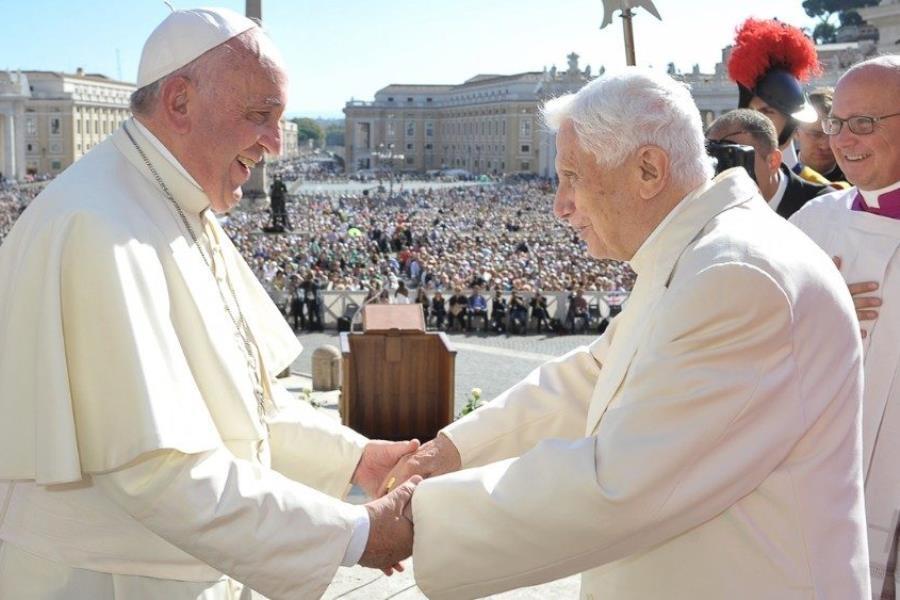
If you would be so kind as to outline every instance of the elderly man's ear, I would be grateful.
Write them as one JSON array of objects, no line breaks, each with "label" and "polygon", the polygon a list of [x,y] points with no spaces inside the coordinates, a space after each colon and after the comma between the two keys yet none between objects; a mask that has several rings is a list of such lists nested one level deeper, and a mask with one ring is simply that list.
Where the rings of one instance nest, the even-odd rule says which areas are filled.
[{"label": "elderly man's ear", "polygon": [[639,182],[638,187],[641,198],[646,200],[654,198],[666,187],[669,179],[669,157],[663,150],[655,146],[649,145],[638,148],[636,156],[636,163],[639,170]]},{"label": "elderly man's ear", "polygon": [[186,134],[190,132],[189,99],[195,93],[188,78],[182,77],[170,77],[163,85],[161,90],[160,107],[163,117],[171,129],[180,134]]}]

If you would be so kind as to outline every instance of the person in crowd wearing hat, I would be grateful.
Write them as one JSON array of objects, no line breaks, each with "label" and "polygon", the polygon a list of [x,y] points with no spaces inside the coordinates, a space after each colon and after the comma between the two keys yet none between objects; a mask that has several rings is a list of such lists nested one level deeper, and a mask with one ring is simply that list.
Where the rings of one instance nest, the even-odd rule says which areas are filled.
[{"label": "person in crowd wearing hat", "polygon": [[825,184],[829,183],[822,175],[803,165],[798,166],[798,158],[793,143],[793,137],[799,123],[817,123],[818,117],[803,89],[803,83],[821,71],[814,44],[801,30],[776,20],[762,20],[749,18],[738,29],[733,48],[728,58],[727,67],[730,78],[737,83],[739,92],[739,108],[749,108],[761,112],[771,119],[776,129],[783,163],[803,178],[816,183]]},{"label": "person in crowd wearing hat", "polygon": [[807,166],[823,175],[835,187],[839,189],[846,189],[850,186],[836,161],[835,156],[830,146],[829,136],[823,132],[821,121],[829,116],[833,100],[833,88],[825,87],[810,92],[808,96],[810,103],[816,111],[818,119],[815,123],[799,123],[795,135],[799,148],[799,161],[798,165]]},{"label": "person in crowd wearing hat", "polygon": [[296,400],[272,377],[293,362],[301,348],[292,332],[215,219],[236,205],[252,168],[265,155],[280,152],[279,120],[285,107],[287,82],[283,63],[271,41],[254,22],[224,8],[173,11],[151,34],[143,50],[131,106],[135,117],[55,179],[20,218],[0,249],[0,382],[0,598],[159,599],[248,599],[253,589],[272,599],[316,598],[324,592],[339,565],[363,564],[388,570],[411,551],[412,525],[400,515],[413,486],[404,486],[363,507],[341,501],[352,482],[376,497],[391,466],[419,443],[370,441]]},{"label": "person in crowd wearing hat", "polygon": [[730,169],[711,180],[700,115],[686,87],[663,74],[632,68],[593,80],[575,94],[553,99],[544,109],[545,120],[556,131],[558,188],[553,211],[576,231],[592,257],[629,261],[638,277],[626,306],[597,341],[544,364],[497,398],[450,425],[397,466],[397,481],[413,474],[428,476],[412,494],[415,577],[421,591],[434,600],[481,597],[582,572],[580,598],[639,600],[866,598],[870,592],[865,542],[860,429],[862,361],[856,317],[847,288],[829,257],[764,203],[755,184],[742,169]]},{"label": "person in crowd wearing hat", "polygon": [[835,259],[852,293],[861,327],[865,377],[862,454],[873,599],[896,598],[899,577],[896,565],[900,535],[900,473],[896,467],[900,450],[900,274],[900,110],[896,101],[900,94],[900,55],[889,55],[867,60],[849,69],[837,83],[829,116],[822,120],[838,165],[853,187],[813,200],[791,218],[793,222]]},{"label": "person in crowd wearing hat", "polygon": [[788,218],[809,200],[819,195],[833,191],[832,187],[807,181],[801,178],[783,164],[782,153],[777,144],[776,131],[772,121],[760,112],[748,109],[737,109],[718,117],[709,127],[706,134],[708,141],[722,143],[738,144],[752,147],[754,151],[754,177],[765,200],[779,215]]}]

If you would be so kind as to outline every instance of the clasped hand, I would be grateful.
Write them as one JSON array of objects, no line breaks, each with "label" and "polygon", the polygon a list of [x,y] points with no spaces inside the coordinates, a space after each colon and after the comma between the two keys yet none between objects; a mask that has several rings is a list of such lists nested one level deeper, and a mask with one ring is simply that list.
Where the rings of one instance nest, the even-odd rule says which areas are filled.
[{"label": "clasped hand", "polygon": [[423,478],[458,470],[461,462],[457,449],[445,435],[439,434],[435,439],[421,446],[417,439],[406,442],[371,441],[366,445],[352,481],[363,489],[367,496],[376,499],[365,505],[370,517],[370,529],[367,544],[359,563],[364,566],[380,569],[390,576],[394,570],[403,571],[400,561],[412,555],[413,537],[413,524],[411,508],[411,500],[415,488]]}]

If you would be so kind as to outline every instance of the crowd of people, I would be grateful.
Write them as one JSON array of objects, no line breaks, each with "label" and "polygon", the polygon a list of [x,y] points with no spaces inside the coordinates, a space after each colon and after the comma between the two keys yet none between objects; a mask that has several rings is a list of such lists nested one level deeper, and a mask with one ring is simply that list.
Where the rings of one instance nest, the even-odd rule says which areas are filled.
[{"label": "crowd of people", "polygon": [[10,180],[3,179],[0,183],[0,244],[4,240],[15,222],[33,198],[37,196],[46,184],[37,184],[33,183],[20,185]]},{"label": "crowd of people", "polygon": [[400,192],[392,199],[383,194],[304,194],[293,196],[286,206],[292,230],[280,235],[261,234],[270,216],[267,211],[233,211],[222,225],[285,314],[292,314],[291,305],[304,302],[310,291],[362,291],[390,302],[410,302],[419,290],[430,299],[448,297],[474,288],[490,295],[499,290],[507,299],[511,291],[531,297],[536,291],[585,291],[620,292],[630,290],[635,274],[623,263],[590,259],[583,254],[582,241],[563,223],[552,217],[552,190],[546,181],[514,183]]}]

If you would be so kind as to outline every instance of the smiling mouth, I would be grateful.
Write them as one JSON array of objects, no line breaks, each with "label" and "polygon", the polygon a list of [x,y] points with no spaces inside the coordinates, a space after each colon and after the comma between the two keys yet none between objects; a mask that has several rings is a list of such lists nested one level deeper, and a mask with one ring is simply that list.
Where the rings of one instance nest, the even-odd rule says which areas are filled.
[{"label": "smiling mouth", "polygon": [[855,155],[851,155],[845,154],[844,159],[849,162],[858,162],[863,160],[867,158],[872,155],[867,153],[868,154]]}]

